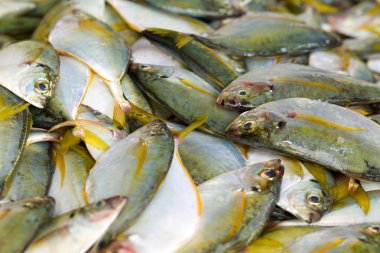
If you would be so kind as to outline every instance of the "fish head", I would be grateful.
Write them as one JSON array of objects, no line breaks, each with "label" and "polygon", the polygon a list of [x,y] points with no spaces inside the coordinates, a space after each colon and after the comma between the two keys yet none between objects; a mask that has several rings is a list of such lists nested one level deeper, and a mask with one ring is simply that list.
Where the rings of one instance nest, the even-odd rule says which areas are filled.
[{"label": "fish head", "polygon": [[163,79],[171,77],[175,71],[173,67],[169,67],[156,65],[142,64],[132,64],[131,69],[132,73],[136,76],[137,76],[139,81],[144,82],[154,81]]},{"label": "fish head", "polygon": [[313,179],[309,180],[303,181],[297,183],[286,189],[281,192],[281,197],[279,202],[279,206],[295,216],[300,219],[308,223],[311,223],[319,221],[325,213],[331,209],[333,203],[333,199],[331,195],[323,189],[318,182]]},{"label": "fish head", "polygon": [[[363,225],[360,229],[362,233],[366,238],[365,240],[371,243],[378,244],[376,245],[380,245],[380,224],[376,223],[372,223],[374,224],[363,224]],[[361,239],[363,238],[358,238]]]},{"label": "fish head", "polygon": [[284,117],[274,112],[263,110],[257,108],[250,111],[245,112],[240,115],[227,127],[226,132],[227,136],[233,139],[241,139],[245,137],[253,137],[258,140],[267,140],[273,132],[278,131],[285,127],[287,122]]},{"label": "fish head", "polygon": [[245,192],[260,193],[279,192],[279,188],[282,177],[284,173],[284,168],[281,163],[281,159],[272,160],[260,163],[249,165],[245,167],[240,175],[241,180],[243,183]]},{"label": "fish head", "polygon": [[44,108],[48,101],[53,95],[54,90],[59,78],[59,57],[56,51],[49,43],[37,41],[25,41],[13,44],[5,48],[0,54],[1,56],[12,57],[13,54],[14,59],[10,59],[7,64],[0,63],[1,73],[1,78],[2,85],[15,94],[29,103],[39,108]]},{"label": "fish head", "polygon": [[101,226],[105,223],[109,223],[110,220],[113,221],[119,214],[122,209],[126,203],[127,199],[126,197],[119,196],[116,196],[101,200],[100,200],[89,205],[84,208],[80,209],[81,215],[89,226],[96,226],[100,225]]},{"label": "fish head", "polygon": [[270,97],[272,93],[272,86],[266,83],[256,82],[258,83],[243,81],[235,81],[222,91],[217,100],[218,104],[227,108],[236,109],[250,109],[261,104],[271,101]]}]

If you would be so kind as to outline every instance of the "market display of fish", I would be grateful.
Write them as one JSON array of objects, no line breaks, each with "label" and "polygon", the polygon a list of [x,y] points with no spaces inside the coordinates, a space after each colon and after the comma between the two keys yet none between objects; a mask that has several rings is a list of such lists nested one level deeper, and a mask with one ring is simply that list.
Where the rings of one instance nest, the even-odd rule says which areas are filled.
[{"label": "market display of fish", "polygon": [[296,253],[380,253],[380,95],[380,1],[370,0],[33,0],[1,0],[0,8],[0,253]]}]

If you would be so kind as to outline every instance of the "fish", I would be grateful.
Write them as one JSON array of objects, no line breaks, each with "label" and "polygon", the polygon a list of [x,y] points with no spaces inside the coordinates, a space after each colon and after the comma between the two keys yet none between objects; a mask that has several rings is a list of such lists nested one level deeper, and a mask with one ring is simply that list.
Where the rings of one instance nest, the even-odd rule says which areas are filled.
[{"label": "fish", "polygon": [[[242,168],[246,166],[247,162],[244,155],[237,145],[225,139],[197,131],[190,131],[178,144],[178,152],[182,162],[189,172],[197,185],[199,185],[206,181],[211,179],[216,176],[233,170]],[[184,130],[184,126],[169,122],[167,124],[173,133]]]},{"label": "fish", "polygon": [[0,134],[2,137],[0,148],[0,153],[3,154],[0,158],[0,190],[3,190],[6,179],[10,176],[17,165],[21,157],[27,141],[28,136],[32,123],[31,115],[26,107],[28,104],[0,85],[0,113],[1,117],[0,126]]},{"label": "fish", "polygon": [[178,249],[188,240],[194,236],[197,230],[203,210],[202,204],[197,186],[195,184],[179,153],[178,147],[183,141],[179,136],[188,130],[185,128],[179,133],[174,133],[174,147],[173,158],[167,174],[161,183],[159,188],[151,201],[132,225],[118,236],[115,242],[108,246],[105,251],[112,251],[112,248],[118,247],[127,244],[132,251],[149,253],[160,252],[174,252]]},{"label": "fish", "polygon": [[116,218],[127,201],[125,197],[116,196],[101,200],[70,212],[66,213],[54,218],[41,230],[33,241],[25,251],[27,253],[37,252],[42,253],[52,252],[53,251],[58,253],[69,252],[75,253],[86,252],[93,244],[107,229]]},{"label": "fish", "polygon": [[292,244],[284,249],[284,252],[301,253],[330,252],[378,252],[380,249],[380,238],[379,234],[380,226],[376,224],[364,224],[321,229],[304,235],[299,238]]},{"label": "fish", "polygon": [[25,149],[16,167],[12,173],[8,178],[1,194],[1,202],[11,202],[41,196],[47,195],[51,182],[53,171],[53,167],[51,153],[51,142],[58,142],[58,136],[44,132],[35,130],[29,135]]},{"label": "fish", "polygon": [[[379,203],[379,190],[369,190],[368,194],[370,201],[370,207],[367,215],[352,197],[348,196],[343,198],[334,203],[332,210],[324,215],[321,220],[312,224],[314,226],[326,227],[352,225],[356,225],[366,223],[378,223],[380,220],[377,214]],[[280,223],[282,227],[295,226],[302,226],[309,225],[304,222],[297,220],[288,220]]]},{"label": "fish", "polygon": [[267,103],[249,111],[242,113],[226,130],[226,135],[233,140],[243,144],[258,148],[270,150],[286,155],[318,164],[328,169],[337,171],[356,179],[365,179],[373,181],[380,181],[379,171],[380,161],[378,157],[379,138],[376,137],[380,130],[379,125],[359,113],[350,110],[339,106],[305,98],[289,98]]},{"label": "fish", "polygon": [[0,229],[1,227],[0,241],[1,245],[0,250],[1,253],[7,253],[11,252],[18,253],[24,252],[39,230],[48,222],[54,207],[54,199],[47,197],[35,197],[4,204],[0,204]]},{"label": "fish", "polygon": [[[285,170],[282,179],[280,194],[277,206],[288,212],[299,219],[307,223],[314,223],[320,220],[324,215],[330,211],[333,205],[333,195],[328,191],[327,187],[323,187],[307,169],[307,165],[297,160],[292,158],[261,150],[250,148],[247,155],[249,164],[252,164],[274,159],[280,159]],[[329,181],[331,187],[334,180],[332,175],[325,171],[325,181]]]},{"label": "fish", "polygon": [[109,87],[117,103],[124,112],[131,108],[128,102],[123,96],[121,85],[121,80],[124,76],[129,63],[130,51],[128,47],[121,36],[108,25],[101,21],[79,10],[74,10],[60,19],[55,25],[49,35],[49,41],[59,53],[73,57],[84,63],[105,80]]},{"label": "fish", "polygon": [[116,195],[128,196],[128,202],[118,217],[97,245],[106,245],[116,236],[128,228],[141,212],[150,202],[157,191],[161,182],[165,177],[170,166],[173,154],[174,146],[172,134],[166,126],[164,122],[157,120],[138,129],[100,155],[88,176],[86,182],[85,192],[90,202],[96,201],[103,198]]},{"label": "fish", "polygon": [[216,105],[215,101],[219,93],[216,89],[201,78],[190,71],[178,68],[154,65],[140,64],[133,64],[131,69],[132,75],[142,89],[149,96],[163,105],[186,123],[190,124],[200,116],[208,115],[208,118],[203,127],[212,132],[220,135],[224,135],[224,129],[237,117],[238,113],[220,108]]},{"label": "fish", "polygon": [[240,18],[238,18],[205,37],[193,35],[193,37],[211,47],[221,49],[233,54],[244,56],[259,56],[292,55],[296,55],[318,49],[332,48],[340,45],[341,41],[337,36],[308,26],[297,20],[283,16],[279,16],[256,14],[248,14]]},{"label": "fish", "polygon": [[0,84],[25,101],[39,108],[44,108],[49,100],[53,95],[53,93],[59,79],[59,57],[53,46],[47,43],[39,41],[27,40],[11,44],[0,51]]},{"label": "fish", "polygon": [[259,68],[250,72],[248,72],[232,82],[229,86],[222,91],[217,100],[218,104],[227,108],[241,110],[248,110],[265,103],[290,98],[300,97],[344,105],[348,104],[367,103],[375,103],[379,101],[380,95],[380,86],[356,78],[327,71],[312,67],[288,63],[286,64],[277,64],[272,66]]},{"label": "fish", "polygon": [[201,18],[214,18],[212,19],[231,17],[240,15],[244,13],[244,8],[243,1],[235,0],[213,0],[209,1],[195,0],[169,0],[171,1],[159,0],[157,1],[151,0],[146,1],[154,6],[170,12]]},{"label": "fish", "polygon": [[164,29],[148,28],[141,33],[149,39],[167,48],[183,60],[193,71],[211,84],[220,91],[240,75],[239,71],[243,67],[239,66],[236,68],[237,63],[222,51],[217,51],[210,48],[193,38],[187,34]]},{"label": "fish", "polygon": [[181,248],[176,251],[181,253],[188,252],[234,252],[238,251],[251,241],[255,239],[261,232],[269,218],[270,214],[274,207],[277,198],[283,172],[283,168],[278,160],[272,160],[266,162],[247,166],[243,168],[225,173],[211,179],[201,184],[198,188],[203,208],[200,223],[196,232],[192,239],[185,243]]},{"label": "fish", "polygon": [[[123,19],[127,23],[129,27],[138,32],[141,32],[147,28],[160,28],[165,29],[170,28],[176,31],[188,33],[201,34],[210,32],[213,30],[207,24],[199,20],[195,19],[185,16],[169,13],[150,6],[135,2],[124,0],[107,0],[108,4],[115,9],[115,10]],[[145,17],[151,17],[148,19]]]}]

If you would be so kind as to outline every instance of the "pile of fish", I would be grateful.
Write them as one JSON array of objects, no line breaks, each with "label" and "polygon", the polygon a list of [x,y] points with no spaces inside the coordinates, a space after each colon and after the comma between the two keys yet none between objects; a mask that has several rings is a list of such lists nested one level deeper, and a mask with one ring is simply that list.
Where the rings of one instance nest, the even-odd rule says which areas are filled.
[{"label": "pile of fish", "polygon": [[195,253],[218,252],[267,253],[380,253],[380,89],[380,1],[327,0],[0,0],[0,253]]}]

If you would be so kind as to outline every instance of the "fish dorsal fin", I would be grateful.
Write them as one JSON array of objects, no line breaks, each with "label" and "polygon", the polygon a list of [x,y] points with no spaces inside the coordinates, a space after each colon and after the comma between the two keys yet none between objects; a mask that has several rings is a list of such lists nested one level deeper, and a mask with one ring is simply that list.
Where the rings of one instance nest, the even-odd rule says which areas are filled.
[{"label": "fish dorsal fin", "polygon": [[326,175],[325,168],[319,165],[313,163],[307,162],[303,162],[303,164],[305,167],[310,173],[318,182],[321,186],[323,189],[327,190],[329,187]]},{"label": "fish dorsal fin", "polygon": [[294,174],[302,178],[304,177],[304,171],[301,163],[299,160],[289,157],[284,157],[281,157],[281,159],[288,173],[289,172],[292,174]]}]

